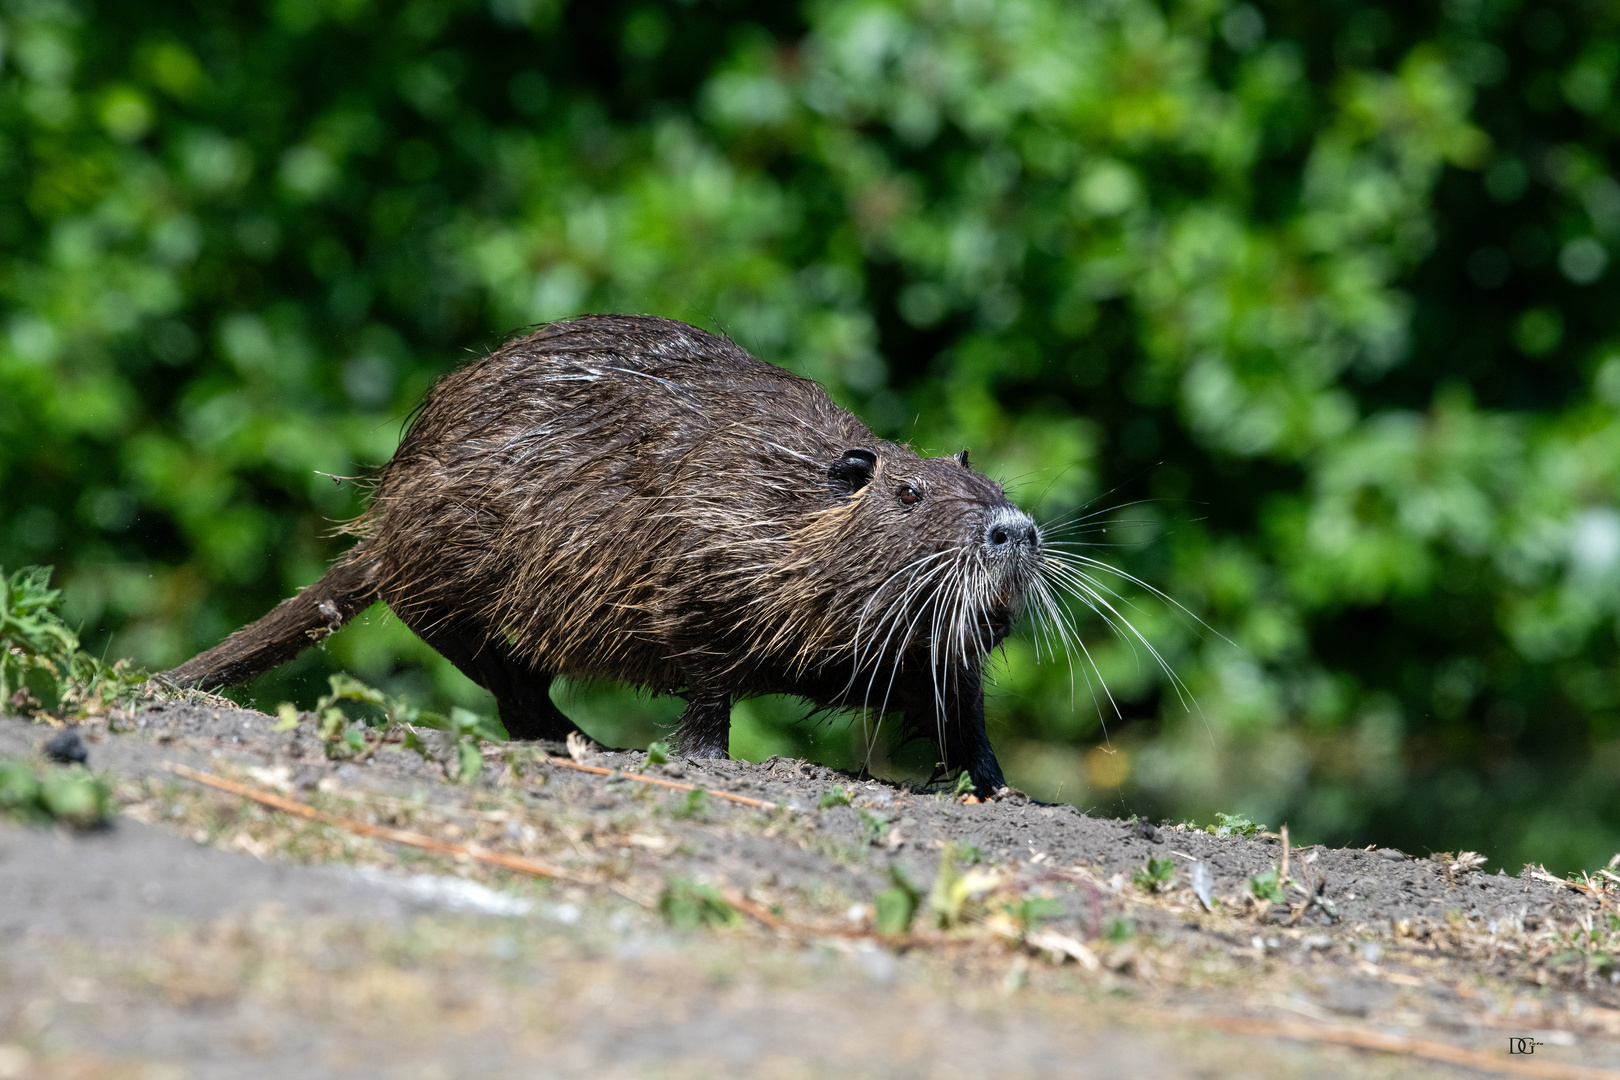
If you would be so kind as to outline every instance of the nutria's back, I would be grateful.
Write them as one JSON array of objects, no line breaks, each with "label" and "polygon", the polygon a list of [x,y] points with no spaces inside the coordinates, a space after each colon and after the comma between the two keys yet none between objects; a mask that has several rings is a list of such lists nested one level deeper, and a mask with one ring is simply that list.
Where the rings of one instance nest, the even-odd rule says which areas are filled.
[{"label": "nutria's back", "polygon": [[473,611],[484,630],[512,637],[522,655],[545,656],[550,669],[581,676],[610,671],[656,692],[674,690],[715,660],[698,659],[738,633],[737,589],[776,575],[795,550],[790,537],[818,511],[833,507],[826,479],[828,454],[873,438],[817,385],[754,359],[731,342],[670,320],[601,316],[547,327],[444,379],[433,391],[380,481],[372,508],[359,526],[380,569],[381,593],[399,613],[452,608]]}]

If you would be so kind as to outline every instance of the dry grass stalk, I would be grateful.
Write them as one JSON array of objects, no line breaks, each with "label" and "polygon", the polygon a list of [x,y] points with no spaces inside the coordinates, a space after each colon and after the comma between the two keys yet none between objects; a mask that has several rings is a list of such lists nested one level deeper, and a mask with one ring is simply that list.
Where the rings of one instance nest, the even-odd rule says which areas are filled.
[{"label": "dry grass stalk", "polygon": [[602,883],[535,860],[496,852],[476,845],[466,845],[445,841],[419,833],[357,821],[322,811],[301,802],[245,785],[173,762],[163,762],[163,768],[179,776],[218,789],[281,811],[369,837],[448,855],[466,858],[537,877],[560,880],[583,885]]}]

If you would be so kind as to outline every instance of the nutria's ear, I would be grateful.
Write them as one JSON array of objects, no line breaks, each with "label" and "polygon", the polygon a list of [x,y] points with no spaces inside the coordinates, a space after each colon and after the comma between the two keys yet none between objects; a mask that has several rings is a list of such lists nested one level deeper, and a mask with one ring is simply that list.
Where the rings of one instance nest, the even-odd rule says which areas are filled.
[{"label": "nutria's ear", "polygon": [[969,450],[963,449],[954,456],[958,464],[965,468],[971,468],[969,461]]},{"label": "nutria's ear", "polygon": [[828,467],[828,477],[834,492],[840,494],[852,494],[866,486],[871,479],[877,463],[876,455],[870,451],[856,448],[846,450],[841,457]]}]

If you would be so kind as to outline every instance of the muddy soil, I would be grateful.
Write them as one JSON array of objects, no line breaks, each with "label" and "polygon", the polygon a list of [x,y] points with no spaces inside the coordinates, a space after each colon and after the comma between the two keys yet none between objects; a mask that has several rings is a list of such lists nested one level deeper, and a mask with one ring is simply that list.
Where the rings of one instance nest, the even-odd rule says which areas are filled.
[{"label": "muddy soil", "polygon": [[[1536,873],[1486,874],[1452,857],[1290,846],[1283,835],[1217,836],[1194,828],[1095,818],[1013,794],[982,804],[795,761],[646,763],[644,754],[529,744],[487,744],[475,783],[451,783],[444,766],[392,742],[355,761],[316,738],[311,716],[289,731],[261,713],[194,702],[155,705],[78,726],[94,768],[110,778],[122,810],[110,828],[86,834],[0,823],[0,1076],[432,1076],[579,1075],[984,1076],[1601,1075],[1620,1066],[1620,924],[1607,877],[1566,884]],[[547,864],[574,880],[539,879],[458,854],[418,850],[294,816],[177,776],[176,763],[354,821]],[[35,758],[53,729],[21,718],[0,718],[0,758]],[[921,908],[908,934],[878,934],[877,908],[909,886]]]}]

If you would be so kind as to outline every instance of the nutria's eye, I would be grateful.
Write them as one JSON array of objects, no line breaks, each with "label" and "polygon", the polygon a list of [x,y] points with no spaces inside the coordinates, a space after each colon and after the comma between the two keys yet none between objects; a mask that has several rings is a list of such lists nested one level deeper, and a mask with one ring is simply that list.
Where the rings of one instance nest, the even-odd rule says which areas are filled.
[{"label": "nutria's eye", "polygon": [[913,505],[921,501],[922,497],[922,493],[910,485],[906,485],[899,488],[897,492],[897,497],[902,504],[909,506]]},{"label": "nutria's eye", "polygon": [[834,492],[840,494],[852,494],[866,486],[871,479],[877,463],[877,456],[870,451],[862,449],[849,449],[828,468],[829,481]]}]

